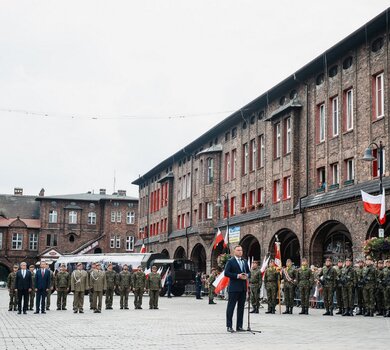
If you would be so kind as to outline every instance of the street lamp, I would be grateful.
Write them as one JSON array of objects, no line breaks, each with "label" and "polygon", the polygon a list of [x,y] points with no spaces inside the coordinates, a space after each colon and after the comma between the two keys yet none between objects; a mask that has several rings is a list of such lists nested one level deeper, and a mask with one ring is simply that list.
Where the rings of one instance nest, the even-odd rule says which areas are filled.
[{"label": "street lamp", "polygon": [[227,240],[226,245],[227,243],[227,247],[228,255],[230,252],[229,231],[229,224],[230,214],[229,199],[229,195],[227,192],[225,195],[221,195],[221,197],[217,199],[217,201],[215,205],[218,209],[219,208],[223,207],[222,200],[223,198],[226,202],[227,204],[226,213],[227,211],[226,224]]},{"label": "street lamp", "polygon": [[[364,153],[363,160],[373,162],[371,161],[377,160],[378,162],[379,173],[380,185],[380,194],[382,194],[383,188],[383,153],[384,147],[382,143],[380,140],[379,145],[373,141],[366,149]],[[371,146],[375,146],[377,150],[377,157],[373,157],[373,150]]]}]

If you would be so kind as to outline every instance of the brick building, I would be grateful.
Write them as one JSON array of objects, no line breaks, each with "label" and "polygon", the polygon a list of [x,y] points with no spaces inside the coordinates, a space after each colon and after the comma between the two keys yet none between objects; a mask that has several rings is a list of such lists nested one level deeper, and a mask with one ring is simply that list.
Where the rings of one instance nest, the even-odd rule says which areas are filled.
[{"label": "brick building", "polygon": [[[378,226],[374,217],[364,212],[360,196],[361,189],[372,194],[379,193],[379,175],[378,160],[371,163],[361,161],[365,149],[373,142],[389,146],[389,44],[388,9],[368,23],[242,108],[133,182],[139,186],[140,210],[138,245],[145,243],[150,251],[162,252],[171,257],[187,256],[195,261],[200,269],[205,271],[216,264],[220,250],[214,251],[212,245],[218,227],[224,235],[228,225],[231,242],[241,242],[246,256],[262,259],[266,253],[271,251],[277,235],[281,242],[282,260],[290,258],[297,264],[302,256],[308,257],[313,264],[321,264],[328,255],[334,258],[361,257],[364,239],[378,234]],[[384,187],[389,188],[389,152],[383,152]],[[389,236],[390,226],[385,226],[385,235]]]}]

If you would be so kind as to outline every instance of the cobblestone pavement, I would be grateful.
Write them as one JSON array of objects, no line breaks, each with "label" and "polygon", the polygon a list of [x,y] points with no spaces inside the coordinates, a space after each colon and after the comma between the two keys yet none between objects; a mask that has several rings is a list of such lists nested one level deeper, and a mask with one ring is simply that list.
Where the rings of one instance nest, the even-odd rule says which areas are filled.
[{"label": "cobblestone pavement", "polygon": [[[0,349],[16,350],[21,349],[113,349],[117,350],[124,349],[227,349],[233,347],[237,349],[337,349],[388,349],[390,342],[390,319],[381,317],[368,318],[360,317],[322,317],[323,310],[310,310],[310,316],[298,315],[300,309],[296,308],[294,315],[265,315],[262,308],[259,314],[251,316],[252,330],[262,330],[262,334],[240,333],[227,334],[225,326],[226,301],[217,300],[217,305],[208,305],[207,299],[197,300],[192,297],[160,298],[160,310],[148,310],[148,297],[144,297],[143,310],[133,310],[133,297],[130,297],[131,310],[119,310],[119,297],[114,297],[114,310],[102,310],[102,314],[95,314],[87,308],[84,314],[73,314],[71,307],[73,296],[68,296],[68,311],[57,311],[53,309],[56,304],[56,294],[52,295],[52,310],[45,315],[36,315],[30,310],[26,316],[8,311],[8,294],[6,290],[0,290]],[[84,304],[89,305],[87,297]],[[247,314],[245,313],[245,329]]]}]

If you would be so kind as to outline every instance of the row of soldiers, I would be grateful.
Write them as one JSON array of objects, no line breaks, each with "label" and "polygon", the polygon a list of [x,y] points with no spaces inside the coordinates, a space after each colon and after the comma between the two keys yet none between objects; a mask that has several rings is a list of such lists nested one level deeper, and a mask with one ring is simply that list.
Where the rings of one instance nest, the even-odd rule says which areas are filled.
[{"label": "row of soldiers", "polygon": [[[113,265],[109,264],[106,271],[102,271],[100,263],[92,263],[89,272],[85,271],[82,263],[78,263],[76,269],[70,274],[67,270],[66,265],[62,264],[59,271],[55,274],[51,271],[50,288],[47,297],[47,302],[46,309],[50,310],[50,296],[53,290],[57,290],[57,310],[66,310],[67,300],[67,296],[69,292],[73,292],[74,296],[73,303],[73,309],[74,313],[84,313],[84,296],[88,291],[90,300],[90,309],[94,310],[94,313],[101,313],[103,294],[105,294],[105,305],[107,310],[112,309],[114,292],[118,288],[120,295],[120,309],[129,309],[128,304],[128,297],[131,290],[134,294],[134,303],[135,309],[142,309],[142,299],[144,292],[148,291],[150,296],[149,309],[158,309],[158,298],[161,287],[161,276],[157,271],[157,267],[153,266],[150,274],[147,278],[140,265],[136,272],[129,271],[129,267],[125,264],[120,274],[113,270]],[[9,311],[16,311],[17,305],[17,296],[14,288],[18,265],[14,265],[13,271],[9,274],[7,282],[10,298]],[[33,288],[29,295],[29,309],[33,310],[35,293]],[[33,282],[35,278],[34,270],[36,266],[30,265]]]},{"label": "row of soldiers", "polygon": [[[390,317],[390,259],[386,261],[386,267],[383,260],[378,260],[376,268],[372,258],[368,255],[365,262],[359,259],[357,268],[352,267],[352,261],[348,258],[344,262],[339,259],[337,266],[333,266],[331,259],[327,258],[324,266],[316,274],[309,268],[307,259],[303,258],[300,268],[295,268],[291,260],[287,259],[286,266],[280,269],[276,267],[274,261],[271,259],[267,268],[264,273],[264,281],[267,294],[268,309],[267,314],[274,314],[278,299],[278,283],[282,281],[284,298],[286,309],[282,314],[292,314],[295,303],[296,290],[299,290],[301,302],[301,314],[309,314],[309,301],[312,289],[316,285],[322,288],[325,310],[324,316],[333,316],[334,304],[334,295],[336,294],[336,303],[338,310],[337,314],[345,316],[352,316],[355,305],[355,296],[357,297],[358,315],[373,316],[376,309],[378,316]],[[258,262],[254,262],[251,271],[250,282],[252,313],[259,313],[260,301],[260,291],[263,279]]]}]

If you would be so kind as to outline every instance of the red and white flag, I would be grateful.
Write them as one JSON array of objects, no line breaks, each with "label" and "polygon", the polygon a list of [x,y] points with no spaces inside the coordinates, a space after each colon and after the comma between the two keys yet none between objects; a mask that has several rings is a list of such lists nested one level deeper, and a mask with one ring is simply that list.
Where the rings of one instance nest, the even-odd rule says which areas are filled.
[{"label": "red and white flag", "polygon": [[146,253],[146,248],[145,244],[142,244],[142,246],[140,252],[141,253]]},{"label": "red and white flag", "polygon": [[362,199],[365,211],[372,214],[380,216],[379,217],[379,222],[383,225],[386,221],[386,217],[385,196],[385,190],[384,188],[382,194],[375,196],[369,194],[363,191],[361,191]]},{"label": "red and white flag", "polygon": [[151,272],[151,268],[150,267],[148,268],[144,271],[144,273],[146,277],[146,279]]},{"label": "red and white flag", "polygon": [[223,242],[224,249],[225,247],[226,249],[226,244],[223,237],[222,233],[218,227],[218,229],[217,234],[215,239],[215,243],[214,244],[213,249],[216,249],[218,245],[222,242]]},{"label": "red and white flag", "polygon": [[222,271],[218,276],[214,282],[213,281],[213,285],[215,288],[215,294],[219,294],[220,292],[228,286],[229,282],[229,278],[225,276],[224,271]]},{"label": "red and white flag", "polygon": [[161,283],[162,287],[166,286],[165,285],[165,282],[167,277],[170,270],[170,268],[169,266],[166,272],[163,277],[162,276]]},{"label": "red and white flag", "polygon": [[262,279],[264,280],[264,276],[266,268],[267,268],[270,257],[269,255],[268,257],[264,257],[263,262],[261,268]]},{"label": "red and white flag", "polygon": [[280,246],[280,242],[275,242],[275,257],[274,262],[275,266],[282,268],[281,257]]}]

